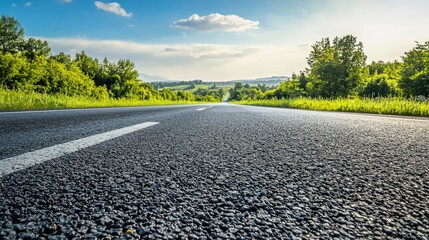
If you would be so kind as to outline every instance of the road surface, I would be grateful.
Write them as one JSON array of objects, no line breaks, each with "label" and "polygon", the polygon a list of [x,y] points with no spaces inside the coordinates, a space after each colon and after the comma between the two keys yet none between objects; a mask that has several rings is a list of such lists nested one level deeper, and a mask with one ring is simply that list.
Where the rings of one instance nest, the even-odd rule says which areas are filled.
[{"label": "road surface", "polygon": [[0,220],[0,239],[48,238],[53,239],[90,238],[214,239],[218,238],[257,239],[281,238],[285,239],[320,238],[405,239],[429,239],[429,120],[425,118],[412,118],[239,106],[224,103],[213,105],[119,108],[8,113],[0,113]]}]

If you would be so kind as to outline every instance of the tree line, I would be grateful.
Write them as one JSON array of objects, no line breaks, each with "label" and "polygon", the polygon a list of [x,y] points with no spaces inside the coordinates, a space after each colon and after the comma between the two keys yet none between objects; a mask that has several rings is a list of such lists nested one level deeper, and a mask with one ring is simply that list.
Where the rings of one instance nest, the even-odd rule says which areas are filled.
[{"label": "tree line", "polygon": [[48,42],[33,38],[25,39],[24,30],[15,18],[8,16],[2,16],[0,20],[0,88],[21,91],[31,91],[49,94],[61,94],[69,96],[83,96],[97,99],[118,98],[124,98],[144,100],[155,99],[175,101],[181,100],[192,101],[221,101],[223,96],[219,96],[220,93],[216,91],[212,92],[200,91],[195,93],[187,91],[156,90],[151,84],[143,82],[139,79],[139,74],[133,62],[127,59],[111,62],[106,58],[101,61],[87,55],[84,51],[77,53],[74,58],[64,53],[52,54]]},{"label": "tree line", "polygon": [[205,84],[202,80],[196,79],[197,80],[187,81],[170,81],[154,82],[150,83],[154,86],[155,89],[159,89],[171,87],[174,87],[182,85],[188,85],[192,84],[196,85],[201,84]]},{"label": "tree line", "polygon": [[357,41],[356,36],[347,35],[341,38],[337,37],[332,40],[325,38],[311,46],[312,50],[307,58],[308,69],[292,75],[290,80],[281,83],[277,88],[272,90],[262,89],[256,86],[248,86],[237,83],[230,91],[230,100],[276,99],[297,97],[326,98],[365,97],[369,98],[384,97],[400,97],[421,99],[426,100],[429,96],[429,41],[422,44],[417,42],[415,47],[402,56],[402,61],[385,62],[381,61],[366,64],[367,57],[364,52],[362,43]]}]

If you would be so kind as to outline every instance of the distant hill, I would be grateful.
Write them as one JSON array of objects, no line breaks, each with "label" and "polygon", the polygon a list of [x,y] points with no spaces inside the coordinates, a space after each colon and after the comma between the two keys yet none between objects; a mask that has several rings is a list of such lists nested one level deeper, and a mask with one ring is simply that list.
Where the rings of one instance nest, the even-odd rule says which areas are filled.
[{"label": "distant hill", "polygon": [[216,82],[206,82],[204,83],[211,84],[215,84],[219,86],[231,86],[235,85],[236,81],[244,84],[248,84],[252,86],[255,86],[259,84],[265,84],[265,85],[270,87],[277,86],[282,82],[289,80],[290,78],[286,76],[274,76],[270,77],[261,78],[253,79],[245,79],[235,80]]},{"label": "distant hill", "polygon": [[144,73],[139,73],[140,77],[141,80],[145,82],[167,82],[174,81],[167,78],[157,75],[148,75]]},{"label": "distant hill", "polygon": [[234,82],[248,83],[249,85],[253,85],[264,84],[268,86],[274,86],[278,85],[282,82],[289,80],[289,77],[285,76],[273,76],[271,77],[260,78],[254,79],[250,79],[234,80],[230,81],[236,83]]}]

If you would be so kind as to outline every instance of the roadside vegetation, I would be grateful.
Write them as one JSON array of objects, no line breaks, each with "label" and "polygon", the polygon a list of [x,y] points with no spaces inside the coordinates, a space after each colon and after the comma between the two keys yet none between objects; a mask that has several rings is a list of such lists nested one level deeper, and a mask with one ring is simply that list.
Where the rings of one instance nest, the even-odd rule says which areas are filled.
[{"label": "roadside vegetation", "polygon": [[290,80],[283,82],[275,89],[264,89],[257,86],[251,86],[238,83],[230,90],[229,100],[241,104],[310,109],[317,110],[342,111],[421,116],[429,116],[429,41],[423,44],[419,43],[402,57],[402,61],[386,62],[380,61],[366,64],[367,57],[363,50],[363,44],[357,41],[356,37],[349,35],[341,38],[336,37],[332,42],[328,37],[312,45],[312,51],[307,58],[308,68],[297,74],[293,74]]},{"label": "roadside vegetation", "polygon": [[206,101],[186,100],[178,100],[152,99],[144,100],[125,98],[121,98],[117,99],[113,98],[97,99],[89,98],[85,96],[69,96],[61,94],[54,94],[56,95],[33,92],[24,92],[12,90],[8,90],[0,89],[0,110],[19,110],[42,109],[51,109],[74,108],[112,107],[137,106],[168,105],[183,104],[196,104],[211,103]]},{"label": "roadside vegetation", "polygon": [[170,89],[157,90],[150,84],[143,82],[139,79],[139,74],[131,60],[122,59],[113,63],[106,58],[102,60],[88,56],[85,52],[76,53],[74,58],[64,53],[53,55],[47,42],[39,39],[30,38],[24,39],[24,30],[15,18],[7,16],[2,16],[0,20],[0,110],[47,108],[90,107],[125,106],[193,103],[198,102],[220,102],[225,92],[217,90],[203,89],[199,91],[190,91],[184,90],[174,91]]}]

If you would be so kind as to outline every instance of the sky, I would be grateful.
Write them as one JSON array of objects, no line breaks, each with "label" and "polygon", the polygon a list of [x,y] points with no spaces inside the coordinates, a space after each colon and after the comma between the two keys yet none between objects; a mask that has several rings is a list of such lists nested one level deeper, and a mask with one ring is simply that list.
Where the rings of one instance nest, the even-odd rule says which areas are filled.
[{"label": "sky", "polygon": [[26,37],[40,38],[48,41],[54,53],[63,52],[74,56],[76,52],[86,51],[90,56],[102,59],[106,57],[112,61],[131,58],[139,72],[149,75],[154,75],[173,80],[188,80],[201,79],[207,81],[217,81],[275,76],[289,76],[306,68],[306,58],[311,50],[311,45],[323,38],[341,37],[351,33],[363,43],[368,62],[381,60],[386,61],[400,60],[404,53],[414,47],[416,41],[423,42],[429,41],[429,23],[429,0],[356,0],[352,1],[336,0],[104,0],[97,1],[84,0],[0,0],[0,14],[12,16],[17,19],[25,30]]}]

